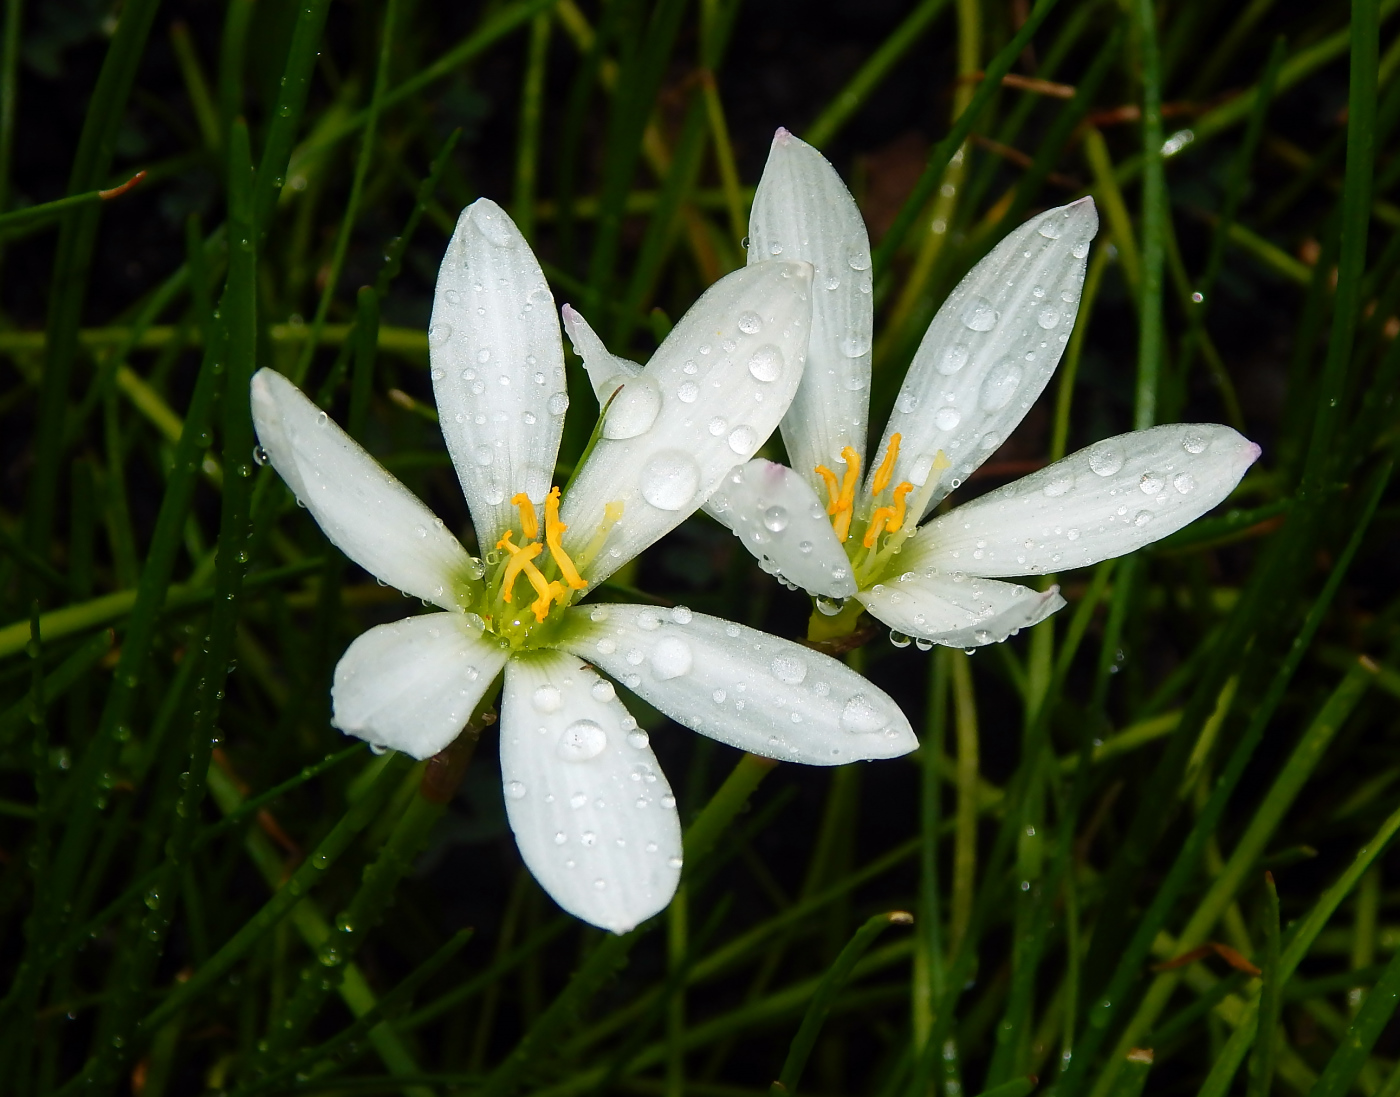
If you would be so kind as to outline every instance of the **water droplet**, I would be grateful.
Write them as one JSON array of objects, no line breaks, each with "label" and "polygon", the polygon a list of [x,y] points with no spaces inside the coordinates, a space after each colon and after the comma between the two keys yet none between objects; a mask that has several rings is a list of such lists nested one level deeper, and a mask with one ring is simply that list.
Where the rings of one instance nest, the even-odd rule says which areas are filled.
[{"label": "water droplet", "polygon": [[446,344],[450,337],[452,332],[450,325],[443,323],[438,323],[431,326],[428,333],[429,343],[430,347],[440,347]]},{"label": "water droplet", "polygon": [[1059,239],[1062,234],[1062,228],[1053,217],[1048,217],[1037,230],[1041,236],[1051,240]]},{"label": "water droplet", "polygon": [[684,403],[693,403],[697,398],[699,394],[699,388],[697,384],[691,381],[686,381],[681,383],[677,390],[677,396],[680,401]]},{"label": "water droplet", "polygon": [[615,699],[615,689],[609,680],[599,679],[592,686],[590,691],[593,697],[599,702],[608,703]]},{"label": "water droplet", "polygon": [[910,414],[915,411],[919,403],[919,396],[911,392],[901,392],[896,401],[896,407],[898,411],[904,414]]},{"label": "water droplet", "polygon": [[841,341],[841,350],[845,356],[852,359],[861,357],[871,350],[871,337],[869,333],[863,332],[850,332]]},{"label": "water droplet", "polygon": [[987,299],[979,295],[974,295],[968,301],[962,310],[961,317],[962,323],[971,330],[982,332],[991,330],[996,324],[999,318],[999,314]]},{"label": "water droplet", "polygon": [[848,252],[848,264],[853,270],[860,271],[868,270],[871,266],[871,258],[868,250],[857,245],[850,248]]},{"label": "water droplet", "polygon": [[1091,469],[1095,474],[1105,477],[1111,476],[1119,471],[1124,463],[1125,455],[1121,446],[1115,442],[1110,441],[1101,444],[1093,449],[1089,455],[1088,462]]},{"label": "water droplet", "polygon": [[644,731],[639,729],[628,732],[627,741],[630,746],[637,750],[646,749],[649,745],[649,735]]},{"label": "water droplet", "polygon": [[763,514],[763,524],[770,532],[780,532],[788,526],[789,516],[787,510],[779,504],[766,509]]},{"label": "water droplet", "polygon": [[969,358],[969,348],[963,344],[953,344],[945,349],[936,366],[938,373],[945,375],[952,375],[962,369],[966,364]]},{"label": "water droplet", "polygon": [[983,383],[980,394],[980,404],[986,411],[996,411],[1009,404],[1022,380],[1023,372],[1020,366],[1013,360],[1008,358],[1001,361],[990,371]]},{"label": "water droplet", "polygon": [[1188,494],[1195,488],[1195,482],[1193,477],[1188,473],[1183,472],[1174,477],[1172,482],[1173,486],[1178,493],[1182,495]]},{"label": "water droplet", "polygon": [[550,396],[547,403],[547,407],[550,414],[558,416],[564,415],[569,406],[569,398],[566,392],[560,391]]},{"label": "water droplet", "polygon": [[762,323],[761,317],[756,313],[752,311],[746,311],[739,316],[738,323],[739,330],[744,333],[750,335],[755,334],[761,329]]},{"label": "water droplet", "polygon": [[558,688],[551,684],[545,684],[536,688],[532,695],[532,704],[537,711],[547,714],[558,711],[562,704],[562,697]]},{"label": "water droplet", "polygon": [[784,358],[781,349],[772,344],[765,344],[754,351],[748,362],[748,369],[752,376],[762,382],[772,382],[778,377],[784,367]]},{"label": "water droplet", "polygon": [[1058,325],[1061,318],[1059,310],[1052,307],[1041,309],[1037,316],[1037,322],[1040,328],[1048,330],[1052,329]]},{"label": "water droplet", "polygon": [[477,464],[484,467],[492,465],[494,458],[493,448],[487,444],[481,444],[474,447],[473,456]]},{"label": "water droplet", "polygon": [[1208,441],[1204,433],[1198,430],[1190,430],[1186,435],[1182,443],[1185,451],[1191,454],[1200,454],[1206,449]]},{"label": "water droplet", "polygon": [[588,801],[588,796],[580,791],[571,796],[569,802],[570,806],[575,810],[580,809],[586,805]]},{"label": "water droplet", "polygon": [[855,734],[872,734],[881,731],[888,725],[889,721],[863,693],[856,693],[846,703],[843,709],[840,721],[843,730]]},{"label": "water droplet", "polygon": [[656,381],[649,376],[640,375],[629,380],[613,399],[607,410],[602,430],[603,438],[619,440],[640,436],[651,428],[662,406],[662,394]]},{"label": "water droplet", "polygon": [[805,661],[799,655],[783,653],[776,656],[772,659],[769,669],[773,677],[786,684],[795,685],[799,684],[805,679],[808,667]]},{"label": "water droplet", "polygon": [[524,798],[526,794],[526,787],[521,781],[510,781],[506,783],[504,791],[507,797],[513,800],[520,800]]},{"label": "water droplet", "polygon": [[1135,515],[1133,521],[1134,526],[1141,527],[1149,523],[1152,519],[1153,515],[1147,510],[1142,510]]},{"label": "water droplet", "polygon": [[263,466],[269,461],[269,456],[267,452],[261,445],[256,445],[253,450],[253,460],[259,467]]},{"label": "water droplet", "polygon": [[941,430],[951,430],[957,427],[961,419],[961,414],[955,407],[946,406],[939,409],[934,416],[934,423]]},{"label": "water droplet", "polygon": [[1057,473],[1046,485],[1043,489],[1044,496],[1053,498],[1062,496],[1071,490],[1075,482],[1073,473],[1066,469]]},{"label": "water droplet", "polygon": [[644,500],[659,510],[678,511],[689,505],[693,500],[699,484],[700,470],[694,457],[682,450],[664,450],[654,455],[648,462],[641,473],[640,486]]},{"label": "water droplet", "polygon": [[712,436],[718,437],[726,431],[728,426],[727,421],[722,417],[716,416],[709,421],[707,429]]},{"label": "water droplet", "polygon": [[1158,494],[1162,489],[1165,482],[1163,478],[1153,472],[1149,471],[1142,474],[1139,483],[1140,490],[1145,494],[1150,496]]},{"label": "water droplet", "polygon": [[596,646],[599,653],[605,656],[613,654],[616,650],[617,646],[615,640],[605,637],[598,641]]},{"label": "water droplet", "polygon": [[1072,254],[1077,259],[1082,259],[1087,255],[1090,245],[1090,240],[1087,238],[1077,241],[1072,248]]},{"label": "water droplet", "polygon": [[685,641],[673,636],[666,636],[656,645],[651,657],[652,674],[658,679],[667,680],[682,676],[689,672],[693,663],[693,655],[690,647]]},{"label": "water droplet", "polygon": [[891,629],[889,636],[889,641],[894,647],[902,649],[908,647],[911,642],[911,638],[907,635]]},{"label": "water droplet", "polygon": [[748,456],[757,448],[758,440],[755,431],[747,425],[741,425],[731,432],[728,439],[729,446],[734,452],[743,456]]},{"label": "water droplet", "polygon": [[567,726],[557,745],[556,752],[561,759],[573,762],[587,761],[600,755],[607,747],[607,737],[602,727],[594,721],[586,719],[580,719]]},{"label": "water droplet", "polygon": [[567,834],[562,831],[557,831],[554,836],[554,843],[557,845],[562,845],[567,843]]},{"label": "water droplet", "polygon": [[689,624],[693,618],[693,612],[687,607],[682,605],[672,608],[670,615],[671,619],[674,623],[684,625]]}]

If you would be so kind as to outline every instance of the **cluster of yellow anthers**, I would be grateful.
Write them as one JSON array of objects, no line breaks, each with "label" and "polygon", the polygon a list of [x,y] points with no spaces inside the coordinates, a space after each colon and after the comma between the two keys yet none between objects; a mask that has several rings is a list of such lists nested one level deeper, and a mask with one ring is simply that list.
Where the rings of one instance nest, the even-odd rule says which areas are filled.
[{"label": "cluster of yellow anthers", "polygon": [[[839,540],[844,544],[848,538],[854,513],[855,496],[860,474],[860,456],[853,447],[846,446],[841,455],[847,467],[839,484],[836,475],[826,466],[816,466],[815,471],[824,480],[829,498],[827,513],[833,517],[832,526]],[[914,488],[910,482],[902,481],[893,488],[892,505],[878,506],[871,515],[862,542],[864,548],[873,549],[882,533],[897,533],[903,526],[906,510],[906,497]],[[876,471],[870,490],[872,497],[877,501],[891,480],[902,438],[898,432],[891,436],[884,458]]]},{"label": "cluster of yellow anthers", "polygon": [[[510,502],[519,509],[523,539],[529,543],[518,547],[513,543],[514,529],[508,529],[495,546],[509,553],[501,584],[501,601],[508,603],[513,602],[513,589],[518,578],[522,573],[538,595],[530,607],[538,622],[544,622],[553,602],[567,603],[570,591],[585,589],[588,585],[581,577],[574,563],[560,543],[561,535],[569,528],[559,520],[560,488],[552,488],[545,502],[545,533],[543,542],[537,541],[539,527],[534,506],[524,492],[516,494]],[[533,562],[547,546],[563,581],[548,580]]]}]

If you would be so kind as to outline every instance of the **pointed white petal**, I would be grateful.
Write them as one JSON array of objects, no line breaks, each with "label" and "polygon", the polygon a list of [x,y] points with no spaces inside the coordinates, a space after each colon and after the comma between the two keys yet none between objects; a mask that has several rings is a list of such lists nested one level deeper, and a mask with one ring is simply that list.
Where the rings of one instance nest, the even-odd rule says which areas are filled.
[{"label": "pointed white petal", "polygon": [[576,354],[582,359],[595,395],[600,405],[604,405],[620,385],[641,372],[642,366],[628,359],[612,354],[578,311],[566,303],[561,310],[564,329],[570,340]]},{"label": "pointed white petal", "polygon": [[261,445],[274,467],[332,542],[351,559],[388,585],[448,609],[455,609],[481,568],[432,512],[287,379],[268,368],[256,372],[250,385],[253,422]]},{"label": "pointed white petal", "polygon": [[480,199],[462,212],[440,267],[429,334],[433,384],[441,427],[473,518],[481,551],[489,549],[518,516],[510,498],[523,491],[538,507],[548,494],[568,400],[559,323],[548,284],[527,242],[504,211],[489,199]]},{"label": "pointed white petal", "polygon": [[[713,491],[734,464],[748,460],[776,427],[797,388],[805,359],[810,311],[811,267],[804,262],[775,262],[749,266],[720,279],[681,319],[640,375],[627,384],[609,409],[604,430],[565,497],[561,516],[569,528],[563,544],[594,585],[687,518]],[[622,514],[596,553],[585,551],[594,542],[609,504],[621,504]]]},{"label": "pointed white petal", "polygon": [[625,933],[666,906],[677,887],[682,861],[681,831],[673,795],[648,742],[609,684],[571,655],[553,651],[538,651],[513,658],[507,668],[501,720],[501,766],[508,819],[525,863],[540,884],[563,909],[583,920],[616,933]]},{"label": "pointed white petal", "polygon": [[856,593],[856,585],[846,553],[832,529],[831,521],[810,485],[793,470],[777,463],[757,458],[731,471],[705,505],[705,510],[732,529],[765,570],[814,594],[843,599]]},{"label": "pointed white petal", "polygon": [[776,258],[805,260],[814,266],[812,322],[807,365],[799,390],[780,427],[793,468],[814,486],[821,487],[813,468],[819,464],[835,468],[845,445],[865,453],[870,388],[873,315],[870,251],[865,223],[849,191],[822,153],[781,128],[774,137],[765,169],[756,191],[749,222],[749,263]]},{"label": "pointed white petal", "polygon": [[919,745],[906,718],[891,697],[839,661],[801,645],[718,618],[698,614],[681,607],[667,611],[633,605],[613,604],[572,609],[566,631],[565,648],[596,664],[674,720],[712,738],[753,753],[785,761],[827,765],[904,755]]},{"label": "pointed white petal", "polygon": [[1037,623],[1066,604],[1055,586],[1043,593],[1018,585],[974,577],[945,575],[930,567],[923,572],[909,572],[856,595],[869,612],[897,632],[952,647],[968,648],[1002,641],[1020,629]]},{"label": "pointed white petal", "polygon": [[353,642],[336,666],[332,690],[333,726],[377,746],[399,750],[421,760],[441,751],[458,736],[482,696],[505,664],[508,651],[483,631],[483,622],[475,614],[432,613],[372,628]]},{"label": "pointed white petal", "polygon": [[928,523],[905,546],[899,559],[916,571],[929,566],[987,576],[1027,575],[1077,568],[1131,552],[1180,529],[1224,500],[1259,454],[1259,447],[1228,427],[1211,424],[1171,424],[1108,438],[1022,479],[980,497]]},{"label": "pointed white petal", "polygon": [[909,368],[878,451],[882,456],[893,432],[903,436],[894,479],[924,486],[940,449],[951,462],[924,506],[923,515],[985,460],[1004,441],[1043,390],[1059,362],[1075,320],[1090,241],[1099,225],[1092,199],[1086,198],[1032,218],[1010,234],[971,270],[949,296],[932,321]]}]

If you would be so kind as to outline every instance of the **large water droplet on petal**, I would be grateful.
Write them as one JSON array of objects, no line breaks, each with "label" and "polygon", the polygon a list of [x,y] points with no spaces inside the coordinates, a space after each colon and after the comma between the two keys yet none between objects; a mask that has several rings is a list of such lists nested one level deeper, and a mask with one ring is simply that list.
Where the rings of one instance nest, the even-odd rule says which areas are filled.
[{"label": "large water droplet on petal", "polygon": [[612,400],[603,422],[602,435],[606,439],[620,440],[636,437],[648,431],[656,420],[662,405],[662,395],[658,384],[654,379],[644,374],[630,379]]},{"label": "large water droplet on petal", "polygon": [[968,301],[961,312],[961,319],[964,325],[971,330],[981,332],[991,330],[996,324],[999,318],[999,313],[986,298],[979,295],[974,295]]},{"label": "large water droplet on petal", "polygon": [[690,646],[678,637],[670,636],[664,638],[656,645],[651,657],[652,672],[657,679],[667,680],[682,676],[690,671],[693,663],[693,656]]},{"label": "large water droplet on petal", "polygon": [[962,369],[966,364],[969,358],[969,348],[963,344],[953,344],[945,349],[938,361],[936,368],[939,373],[945,375],[951,375]]},{"label": "large water droplet on petal", "polygon": [[487,206],[479,202],[470,207],[470,214],[473,224],[489,242],[498,247],[508,248],[514,246],[515,238],[503,212],[493,205]]},{"label": "large water droplet on petal", "polygon": [[781,682],[792,685],[800,684],[805,678],[807,673],[807,664],[800,656],[785,653],[774,657],[770,665],[770,673]]},{"label": "large water droplet on petal", "polygon": [[611,702],[616,696],[614,687],[611,682],[603,679],[598,679],[592,686],[590,691],[595,700],[605,703]]},{"label": "large water droplet on petal", "polygon": [[1195,482],[1193,477],[1188,473],[1180,473],[1172,480],[1173,486],[1178,493],[1184,495],[1188,494],[1195,488]]},{"label": "large water droplet on petal", "polygon": [[1052,240],[1059,239],[1062,234],[1061,227],[1052,216],[1046,219],[1043,224],[1039,227],[1038,231],[1041,236]]},{"label": "large water droplet on petal", "polygon": [[1055,475],[1043,488],[1043,495],[1052,498],[1062,496],[1071,490],[1075,482],[1073,474],[1067,470],[1063,470]]},{"label": "large water droplet on petal", "polygon": [[883,730],[890,722],[863,693],[857,693],[849,699],[843,709],[840,721],[843,730],[855,734],[873,734]]},{"label": "large water droplet on petal", "polygon": [[741,425],[731,432],[728,439],[729,446],[734,452],[743,456],[749,456],[757,447],[758,441],[755,431],[747,425]]},{"label": "large water droplet on petal", "polygon": [[756,334],[760,329],[762,325],[761,317],[757,313],[750,311],[746,311],[739,316],[738,323],[739,330],[744,333],[749,335]]},{"label": "large water droplet on petal", "polygon": [[789,518],[787,510],[783,506],[775,505],[766,509],[763,514],[763,524],[771,532],[780,532],[788,526]]},{"label": "large water droplet on petal", "polygon": [[984,409],[990,411],[998,410],[1009,404],[1022,380],[1023,374],[1022,368],[1012,359],[1002,359],[988,374],[981,387],[980,402]]},{"label": "large water droplet on petal", "polygon": [[504,790],[507,797],[514,800],[518,800],[523,799],[526,794],[526,787],[521,781],[511,781],[506,783]]},{"label": "large water droplet on petal", "polygon": [[1143,473],[1138,484],[1144,494],[1151,496],[1158,494],[1162,489],[1165,483],[1164,478],[1153,472],[1149,471]]},{"label": "large water droplet on petal", "polygon": [[451,337],[452,331],[450,325],[443,323],[438,323],[431,326],[428,333],[429,344],[432,349],[445,345]]},{"label": "large water droplet on petal", "polygon": [[945,406],[936,411],[934,417],[934,423],[941,430],[947,431],[956,428],[961,420],[961,414],[956,407]]},{"label": "large water droplet on petal", "polygon": [[765,344],[754,351],[748,362],[748,369],[752,376],[763,382],[773,382],[783,370],[784,358],[781,349],[772,344]]},{"label": "large water droplet on petal", "polygon": [[548,714],[559,710],[562,704],[562,697],[558,688],[550,684],[544,684],[535,689],[532,695],[532,703],[534,708],[541,713]]},{"label": "large water droplet on petal", "polygon": [[1099,445],[1090,452],[1088,460],[1091,470],[1098,475],[1105,477],[1110,476],[1118,472],[1124,464],[1125,456],[1123,449],[1118,443],[1110,441]]},{"label": "large water droplet on petal", "polygon": [[1189,454],[1199,454],[1207,448],[1208,441],[1203,432],[1192,430],[1187,433],[1183,441],[1183,447]]},{"label": "large water droplet on petal", "polygon": [[660,510],[679,511],[692,502],[699,485],[700,470],[694,457],[682,450],[662,450],[650,459],[641,473],[640,487],[644,500]]},{"label": "large water droplet on petal", "polygon": [[587,761],[600,755],[607,746],[607,736],[602,727],[593,720],[581,719],[572,723],[566,728],[557,745],[557,755],[564,760],[575,762]]},{"label": "large water droplet on petal", "polygon": [[1047,330],[1052,329],[1058,325],[1061,318],[1059,310],[1053,307],[1048,307],[1041,310],[1037,316],[1037,322],[1039,327]]},{"label": "large water droplet on petal", "polygon": [[910,414],[914,412],[918,406],[919,402],[919,395],[908,392],[901,392],[896,401],[896,407],[899,412],[906,414]]},{"label": "large water droplet on petal", "polygon": [[548,411],[553,415],[562,416],[567,410],[569,406],[569,398],[566,392],[562,391],[555,393],[549,397],[547,404]]}]

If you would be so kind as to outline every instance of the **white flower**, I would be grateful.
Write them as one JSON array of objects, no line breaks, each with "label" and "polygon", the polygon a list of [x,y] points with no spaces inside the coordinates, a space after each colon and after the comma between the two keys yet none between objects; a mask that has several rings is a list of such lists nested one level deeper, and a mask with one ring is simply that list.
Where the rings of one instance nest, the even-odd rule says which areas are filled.
[{"label": "white flower", "polygon": [[869,243],[857,206],[834,170],[818,151],[780,128],[756,194],[750,222],[750,264],[780,258],[805,260],[814,266],[814,301],[807,371],[780,428],[794,469],[759,459],[734,470],[705,508],[736,531],[765,569],[812,593],[826,613],[850,596],[899,633],[950,646],[968,647],[999,641],[1065,605],[1055,588],[1042,593],[997,579],[1067,570],[1131,552],[1188,524],[1227,497],[1260,450],[1229,427],[1209,424],[1164,425],[1107,439],[918,527],[918,523],[996,449],[1032,406],[1057,366],[1074,323],[1097,213],[1090,198],[1033,217],[1002,240],[957,286],[932,321],[913,360],[869,469],[865,454],[873,320]]},{"label": "white flower", "polygon": [[681,834],[673,797],[647,739],[595,664],[672,718],[713,738],[775,758],[823,765],[902,755],[917,746],[909,724],[892,700],[843,664],[791,642],[681,608],[571,603],[687,517],[740,458],[747,458],[773,430],[798,386],[806,347],[811,267],[798,261],[752,265],[715,284],[679,323],[645,370],[626,380],[564,501],[550,483],[567,403],[559,322],[541,270],[524,239],[499,206],[482,199],[463,212],[441,267],[430,333],[432,374],[442,429],[486,556],[471,558],[437,517],[286,379],[267,369],[252,378],[252,407],[259,440],[277,470],[334,544],[376,577],[443,610],[370,629],[350,646],[334,672],[333,723],[347,733],[424,759],[450,744],[502,669],[501,766],[508,817],[527,866],[562,907],[586,921],[621,933],[667,905],[681,867]]}]

